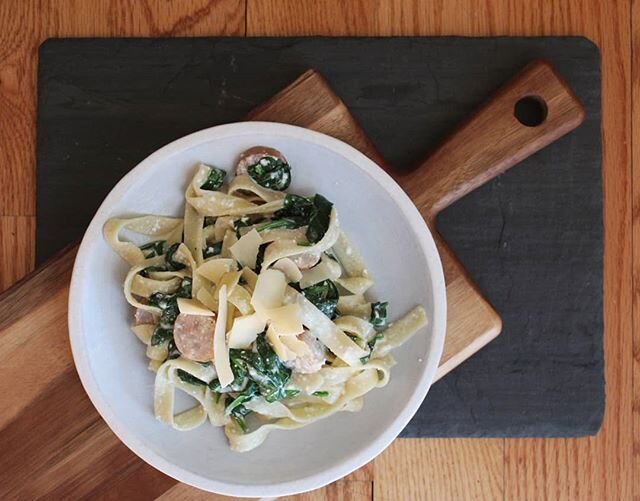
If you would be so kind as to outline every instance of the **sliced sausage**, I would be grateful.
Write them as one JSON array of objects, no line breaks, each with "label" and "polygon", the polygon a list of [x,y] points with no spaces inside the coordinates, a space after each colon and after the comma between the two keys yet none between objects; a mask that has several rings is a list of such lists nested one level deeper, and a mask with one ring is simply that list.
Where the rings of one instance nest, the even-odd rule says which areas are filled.
[{"label": "sliced sausage", "polygon": [[288,361],[283,362],[285,366],[291,369],[295,372],[302,373],[314,373],[320,370],[326,361],[326,353],[324,345],[306,330],[304,333],[298,336],[298,339],[305,342],[309,346],[310,350],[305,354]]},{"label": "sliced sausage", "polygon": [[139,308],[135,308],[133,324],[135,326],[149,324],[156,324],[158,321],[158,316],[151,312]]},{"label": "sliced sausage", "polygon": [[320,255],[313,253],[304,253],[289,257],[301,272],[302,271],[310,269],[318,263],[320,259]]},{"label": "sliced sausage", "polygon": [[177,316],[173,329],[174,339],[176,346],[183,356],[194,361],[203,362],[211,361],[214,355],[213,348],[213,340],[216,321],[214,317],[198,315],[191,315],[182,313]]},{"label": "sliced sausage", "polygon": [[263,146],[255,146],[241,153],[236,166],[236,176],[247,174],[247,170],[249,166],[254,165],[259,162],[260,159],[264,157],[270,157],[287,162],[282,153],[275,149]]}]

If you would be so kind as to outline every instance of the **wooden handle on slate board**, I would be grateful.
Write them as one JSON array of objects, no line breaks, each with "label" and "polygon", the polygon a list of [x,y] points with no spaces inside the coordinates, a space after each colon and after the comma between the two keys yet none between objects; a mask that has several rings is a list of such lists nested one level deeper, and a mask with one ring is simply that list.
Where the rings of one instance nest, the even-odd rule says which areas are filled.
[{"label": "wooden handle on slate board", "polygon": [[394,174],[396,179],[422,212],[430,226],[440,211],[486,182],[580,125],[584,118],[584,110],[578,99],[551,65],[539,60],[529,64],[511,80],[496,92],[487,102],[456,129],[415,169],[405,174]]}]

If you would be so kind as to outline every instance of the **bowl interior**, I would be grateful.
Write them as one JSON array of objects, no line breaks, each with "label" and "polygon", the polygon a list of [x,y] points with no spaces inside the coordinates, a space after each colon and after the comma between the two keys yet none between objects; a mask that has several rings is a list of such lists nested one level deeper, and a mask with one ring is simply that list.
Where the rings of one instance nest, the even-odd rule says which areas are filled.
[{"label": "bowl interior", "polygon": [[[341,476],[371,459],[397,435],[419,405],[433,377],[444,339],[444,288],[440,264],[431,236],[414,208],[391,179],[365,157],[336,140],[295,127],[261,123],[217,127],[188,136],[156,152],[121,181],[99,209],[84,238],[74,272],[70,305],[70,327],[74,356],[83,384],[99,411],[122,440],[147,461],[176,478],[203,488],[234,495],[276,495],[314,488]],[[242,454],[230,451],[222,430],[205,424],[191,432],[179,432],[157,421],[152,413],[154,374],[148,371],[144,347],[129,330],[131,311],[123,296],[121,284],[129,267],[103,241],[100,230],[108,217],[144,214],[182,215],[185,188],[200,160],[230,170],[239,152],[258,143],[282,150],[293,168],[292,192],[303,194],[321,193],[336,204],[341,224],[363,256],[376,283],[369,295],[380,300],[388,300],[391,320],[399,317],[417,304],[424,305],[431,323],[393,354],[397,361],[389,385],[367,394],[361,413],[342,413],[295,431],[274,431],[259,449]]]}]

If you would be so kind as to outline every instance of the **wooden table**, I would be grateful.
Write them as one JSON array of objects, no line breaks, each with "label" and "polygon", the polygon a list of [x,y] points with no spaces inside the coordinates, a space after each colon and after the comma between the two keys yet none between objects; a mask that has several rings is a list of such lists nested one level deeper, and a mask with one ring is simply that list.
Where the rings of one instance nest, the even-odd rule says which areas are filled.
[{"label": "wooden table", "polygon": [[[586,35],[600,46],[602,57],[605,255],[605,308],[606,410],[603,428],[596,437],[579,439],[399,439],[376,460],[339,482],[295,499],[390,499],[542,499],[640,499],[640,59],[640,0],[429,0],[350,1],[346,0],[175,0],[0,0],[0,288],[5,289],[30,271],[34,266],[36,73],[38,45],[47,37],[92,36],[315,35]],[[161,497],[165,499],[220,499],[179,483]],[[145,500],[146,482],[133,474],[129,494]]]}]

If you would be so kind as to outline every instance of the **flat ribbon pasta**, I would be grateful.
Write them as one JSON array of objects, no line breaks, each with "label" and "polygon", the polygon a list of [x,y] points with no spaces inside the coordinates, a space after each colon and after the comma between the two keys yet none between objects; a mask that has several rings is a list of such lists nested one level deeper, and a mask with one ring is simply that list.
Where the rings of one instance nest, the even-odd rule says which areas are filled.
[{"label": "flat ribbon pasta", "polygon": [[158,216],[144,216],[129,219],[113,218],[107,221],[103,228],[103,236],[112,249],[118,253],[124,260],[132,266],[139,265],[146,262],[148,266],[156,264],[157,258],[147,259],[139,246],[131,242],[125,241],[119,239],[119,234],[122,229],[127,229],[136,233],[152,237],[155,240],[165,240],[168,245],[180,241],[183,225],[183,219],[170,217]]},{"label": "flat ribbon pasta", "polygon": [[307,253],[310,254],[320,255],[334,245],[340,233],[340,228],[336,210],[332,208],[328,228],[323,237],[316,243],[310,246],[299,245],[298,242],[291,240],[283,240],[275,241],[266,248],[264,255],[263,267],[267,268],[275,262],[283,258]]},{"label": "flat ribbon pasta", "polygon": [[218,191],[203,190],[200,187],[206,180],[209,170],[207,166],[201,164],[191,184],[191,190],[188,190],[186,198],[188,203],[202,216],[218,217],[219,216],[238,216],[252,214],[272,213],[283,207],[283,199],[277,199],[267,203],[259,205],[250,202],[245,199]]},{"label": "flat ribbon pasta", "polygon": [[225,433],[233,450],[244,452],[254,449],[264,442],[271,431],[278,430],[289,430],[302,427],[341,411],[347,411],[359,410],[362,403],[360,397],[377,387],[385,386],[388,381],[388,372],[393,363],[393,358],[389,357],[364,366],[359,369],[352,369],[356,373],[346,380],[341,396],[332,404],[321,403],[308,405],[298,408],[287,407],[281,403],[272,407],[271,404],[260,405],[260,403],[255,404],[270,417],[278,417],[274,422],[262,425],[253,431],[245,434],[235,422],[231,422],[225,426]]},{"label": "flat ribbon pasta", "polygon": [[[210,415],[217,416],[219,412],[215,407],[214,399],[207,398],[208,387],[186,383],[179,378],[177,370],[181,370],[202,381],[208,382],[215,377],[215,370],[211,365],[205,366],[189,360],[179,358],[164,362],[157,370],[154,391],[154,408],[157,419],[166,424],[170,425],[176,429],[183,431],[192,429],[202,424]],[[179,389],[194,398],[198,402],[195,406],[187,410],[174,414],[175,389]]]}]

